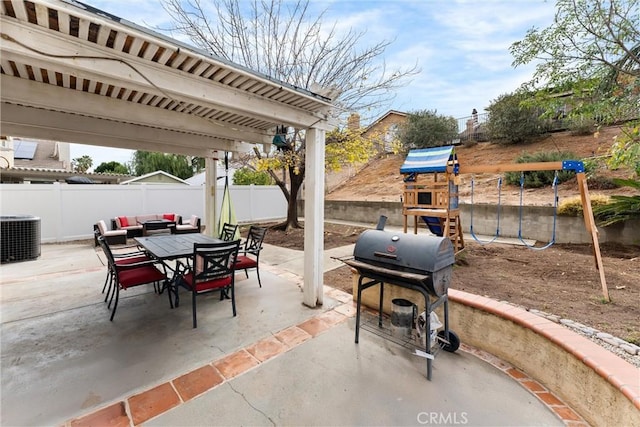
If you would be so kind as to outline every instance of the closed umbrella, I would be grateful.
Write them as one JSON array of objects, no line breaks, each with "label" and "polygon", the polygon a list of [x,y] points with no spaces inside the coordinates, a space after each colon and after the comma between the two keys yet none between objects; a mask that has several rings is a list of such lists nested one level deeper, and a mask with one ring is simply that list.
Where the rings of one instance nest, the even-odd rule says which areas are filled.
[{"label": "closed umbrella", "polygon": [[[225,223],[236,225],[237,221],[234,209],[231,201],[229,185],[228,170],[228,154],[229,153],[225,152],[225,183],[222,202],[220,214],[219,219],[218,230],[221,230]],[[234,239],[240,239],[240,234],[237,229]]]}]

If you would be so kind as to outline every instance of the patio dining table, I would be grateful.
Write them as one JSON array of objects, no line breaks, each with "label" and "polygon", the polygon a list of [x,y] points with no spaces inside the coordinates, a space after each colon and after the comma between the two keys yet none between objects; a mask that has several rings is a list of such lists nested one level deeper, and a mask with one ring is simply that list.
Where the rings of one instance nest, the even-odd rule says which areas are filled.
[{"label": "patio dining table", "polygon": [[169,295],[171,307],[173,308],[173,303],[171,299],[171,293],[177,297],[176,278],[179,274],[177,266],[174,268],[166,262],[183,258],[187,258],[193,254],[194,248],[194,243],[219,243],[223,242],[221,239],[215,238],[199,233],[192,233],[190,234],[177,234],[163,235],[144,237],[137,237],[133,239],[141,246],[154,258],[160,261],[170,270],[174,272],[174,277],[167,283],[163,287],[160,291],[162,294],[168,285],[169,289]]},{"label": "patio dining table", "polygon": [[215,238],[199,233],[193,233],[189,234],[177,234],[143,237],[137,237],[133,239],[148,252],[153,257],[161,261],[175,260],[181,258],[186,258],[193,254],[194,247],[194,243],[222,243],[221,239]]}]

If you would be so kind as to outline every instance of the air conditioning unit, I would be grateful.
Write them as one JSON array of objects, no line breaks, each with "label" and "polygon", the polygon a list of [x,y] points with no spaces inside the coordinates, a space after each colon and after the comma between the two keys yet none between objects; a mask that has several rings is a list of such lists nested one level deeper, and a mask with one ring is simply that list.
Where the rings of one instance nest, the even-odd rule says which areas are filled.
[{"label": "air conditioning unit", "polygon": [[6,216],[0,216],[0,253],[1,251],[0,263],[14,262],[37,259],[41,253],[41,231],[40,218],[29,215],[8,215]]}]

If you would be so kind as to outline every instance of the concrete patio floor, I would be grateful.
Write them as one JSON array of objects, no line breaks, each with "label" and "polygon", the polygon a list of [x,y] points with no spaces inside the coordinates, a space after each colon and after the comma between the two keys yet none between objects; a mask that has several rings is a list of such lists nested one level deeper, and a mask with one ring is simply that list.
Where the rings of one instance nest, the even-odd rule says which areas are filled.
[{"label": "concrete patio floor", "polygon": [[[354,344],[354,310],[348,294],[328,290],[322,308],[310,309],[301,303],[302,252],[267,246],[261,257],[262,288],[258,287],[255,272],[237,275],[237,317],[232,316],[229,300],[220,301],[216,294],[198,300],[198,329],[191,328],[191,306],[186,297],[178,308],[171,311],[166,294],[156,295],[151,286],[124,292],[113,323],[101,292],[106,273],[101,253],[86,243],[43,245],[40,259],[0,266],[1,348],[1,426],[101,425],[102,408],[123,407],[122,425],[434,425],[459,424],[485,426],[566,425],[551,409],[514,378],[462,348],[455,353],[440,352],[435,359],[432,382],[426,380],[426,362],[402,347],[363,330],[359,344]],[[142,410],[135,405],[167,383],[179,399],[163,409],[162,402],[142,401]],[[352,246],[329,251],[325,255],[325,270],[343,265],[331,257],[352,254]],[[220,380],[200,393],[197,386],[211,372]]]}]

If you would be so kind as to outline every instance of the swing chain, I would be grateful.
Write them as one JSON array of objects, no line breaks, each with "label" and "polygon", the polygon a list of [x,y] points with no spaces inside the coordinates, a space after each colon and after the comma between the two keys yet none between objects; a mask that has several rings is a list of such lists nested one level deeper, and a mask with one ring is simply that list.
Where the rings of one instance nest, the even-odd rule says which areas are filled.
[{"label": "swing chain", "polygon": [[518,239],[528,248],[534,250],[542,250],[549,247],[555,243],[556,233],[557,214],[558,202],[558,172],[556,169],[552,185],[554,192],[554,201],[553,205],[554,211],[551,240],[545,245],[541,247],[536,247],[533,245],[528,245],[522,236],[523,201],[524,185],[524,171],[521,172],[520,183],[520,195],[519,218]]}]

